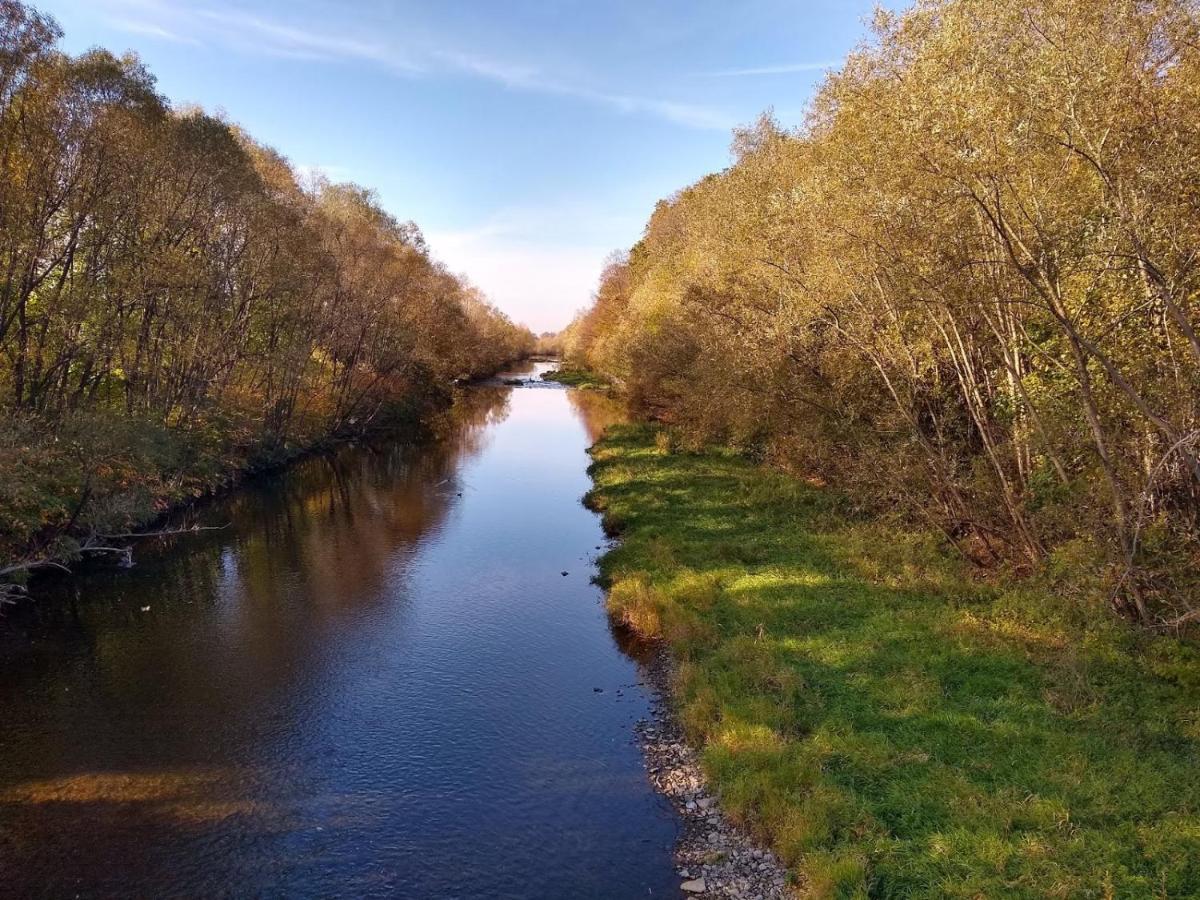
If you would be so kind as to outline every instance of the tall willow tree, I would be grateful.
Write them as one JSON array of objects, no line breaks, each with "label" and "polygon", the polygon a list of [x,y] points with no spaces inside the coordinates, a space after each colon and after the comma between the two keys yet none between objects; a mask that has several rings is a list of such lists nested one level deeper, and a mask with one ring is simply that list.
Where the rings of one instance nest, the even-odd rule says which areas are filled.
[{"label": "tall willow tree", "polygon": [[925,0],[902,15],[877,14],[874,38],[820,89],[804,129],[785,134],[768,119],[736,136],[734,165],[661,203],[627,261],[607,269],[593,308],[572,330],[573,354],[623,380],[633,399],[702,440],[723,439],[832,480],[883,506],[899,506],[927,519],[980,562],[1037,563],[1054,552],[1087,550],[1105,564],[1116,608],[1142,621],[1175,626],[1199,617],[1200,397],[1200,7],[1192,0]]}]

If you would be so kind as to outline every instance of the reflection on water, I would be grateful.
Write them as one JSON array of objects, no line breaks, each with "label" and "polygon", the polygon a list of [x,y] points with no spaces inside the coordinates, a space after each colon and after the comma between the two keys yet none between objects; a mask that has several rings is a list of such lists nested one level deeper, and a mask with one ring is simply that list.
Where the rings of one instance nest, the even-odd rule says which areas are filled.
[{"label": "reflection on water", "polygon": [[589,575],[601,534],[596,518],[577,503],[587,485],[585,449],[611,411],[599,396],[559,390],[484,387],[467,390],[428,447],[361,447],[306,461],[285,475],[253,484],[204,512],[207,523],[229,526],[140,553],[133,571],[94,574],[57,585],[49,596],[0,624],[0,881],[7,895],[159,896],[270,895],[448,897],[662,896],[674,888],[670,860],[675,821],[647,786],[630,728],[646,711],[634,661],[617,646]]},{"label": "reflection on water", "polygon": [[605,429],[612,425],[626,421],[626,412],[621,404],[606,394],[593,391],[569,391],[567,396],[575,413],[585,428],[590,444],[597,441]]}]

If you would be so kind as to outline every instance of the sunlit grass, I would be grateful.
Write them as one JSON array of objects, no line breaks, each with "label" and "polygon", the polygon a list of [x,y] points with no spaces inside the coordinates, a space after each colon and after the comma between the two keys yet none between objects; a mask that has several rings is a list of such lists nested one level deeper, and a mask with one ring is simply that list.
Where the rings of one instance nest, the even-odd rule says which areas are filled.
[{"label": "sunlit grass", "polygon": [[1007,589],[977,583],[934,539],[846,515],[833,494],[723,454],[682,454],[650,427],[626,426],[611,430],[593,451],[596,489],[590,498],[624,539],[601,563],[613,613],[645,633],[665,637],[679,662],[676,687],[679,712],[731,814],[770,841],[792,868],[803,891],[814,896],[1031,897],[1200,896],[1200,655],[1192,644],[1138,634],[1073,593],[1043,582]]},{"label": "sunlit grass", "polygon": [[607,390],[611,385],[608,379],[598,373],[581,369],[567,368],[559,368],[542,374],[542,380],[553,381],[583,390]]}]

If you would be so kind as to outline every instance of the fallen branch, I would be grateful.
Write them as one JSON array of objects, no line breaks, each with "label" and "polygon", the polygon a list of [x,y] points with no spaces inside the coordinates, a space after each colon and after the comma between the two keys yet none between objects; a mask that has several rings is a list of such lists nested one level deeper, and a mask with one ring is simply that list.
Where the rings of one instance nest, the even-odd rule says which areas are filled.
[{"label": "fallen branch", "polygon": [[227,529],[231,523],[218,526],[205,526],[195,525],[172,529],[166,529],[148,532],[135,532],[100,535],[100,539],[109,540],[140,539],[156,537],[162,537],[185,534],[192,534],[207,531],[217,531]]},{"label": "fallen branch", "polygon": [[63,563],[55,559],[47,558],[42,558],[19,562],[0,569],[0,577],[19,573],[36,571],[45,568],[56,568],[69,574],[71,570]]},{"label": "fallen branch", "polygon": [[1173,631],[1178,631],[1187,625],[1200,620],[1200,609],[1195,609],[1181,615],[1173,619],[1156,622],[1153,627],[1157,630],[1166,632]]},{"label": "fallen branch", "polygon": [[[79,544],[75,552],[80,556],[87,554],[110,554],[122,557],[124,567],[132,566],[133,546],[116,546],[109,542],[200,533],[204,531],[219,531],[230,527],[231,522],[218,526],[205,526],[195,525],[144,532],[132,532],[103,535],[92,533]],[[0,568],[0,606],[11,605],[29,596],[28,590],[22,583],[5,581],[6,576],[27,575],[43,570],[54,569],[69,575],[74,573],[62,557],[46,556],[19,561]]]}]

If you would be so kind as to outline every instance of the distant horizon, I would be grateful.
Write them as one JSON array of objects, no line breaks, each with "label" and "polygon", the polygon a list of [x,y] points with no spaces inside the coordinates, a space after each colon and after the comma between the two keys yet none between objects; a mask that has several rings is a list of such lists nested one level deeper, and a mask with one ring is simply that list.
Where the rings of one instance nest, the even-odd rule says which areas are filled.
[{"label": "distant horizon", "polygon": [[664,4],[652,10],[627,0],[597,8],[574,0],[549,7],[526,0],[499,11],[489,5],[464,2],[422,7],[371,0],[348,10],[326,0],[189,3],[182,0],[44,0],[35,4],[60,22],[64,49],[75,54],[93,46],[137,53],[157,79],[159,89],[176,108],[195,104],[221,113],[291,160],[298,172],[356,183],[375,192],[389,213],[419,225],[435,257],[483,291],[498,308],[536,333],[560,331],[590,300],[606,256],[636,243],[656,202],[728,164],[732,131],[770,109],[788,128],[799,124],[816,85],[866,36],[870,2],[757,0],[733,10],[720,3]]}]

